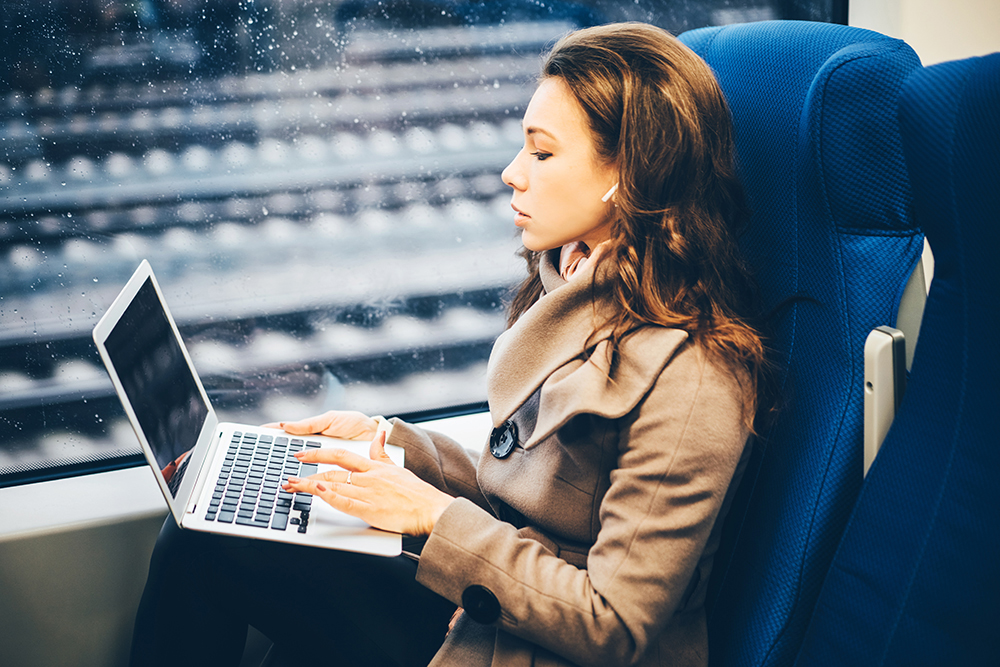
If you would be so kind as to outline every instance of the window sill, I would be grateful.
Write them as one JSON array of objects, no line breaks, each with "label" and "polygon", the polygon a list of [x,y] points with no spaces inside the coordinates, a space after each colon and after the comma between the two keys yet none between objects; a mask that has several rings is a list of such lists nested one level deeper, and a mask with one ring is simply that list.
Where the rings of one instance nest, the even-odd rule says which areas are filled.
[{"label": "window sill", "polygon": [[[135,521],[157,516],[166,517],[167,506],[148,467],[143,465],[135,468],[79,476],[0,489],[0,542],[22,539],[122,522]],[[490,430],[489,413],[483,412],[425,422],[421,425],[446,434],[465,445],[472,455],[477,455]]]}]

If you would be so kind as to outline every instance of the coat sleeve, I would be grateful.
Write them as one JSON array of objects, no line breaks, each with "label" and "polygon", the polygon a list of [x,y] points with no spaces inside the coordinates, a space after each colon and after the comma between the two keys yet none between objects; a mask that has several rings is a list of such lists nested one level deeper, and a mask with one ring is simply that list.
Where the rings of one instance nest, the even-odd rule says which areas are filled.
[{"label": "coat sleeve", "polygon": [[482,598],[484,588],[499,604],[499,617],[494,621],[500,629],[544,647],[580,665],[631,664],[641,659],[648,646],[662,633],[681,603],[704,550],[749,435],[742,421],[743,387],[724,366],[707,361],[699,346],[688,346],[669,363],[641,403],[621,420],[617,467],[611,474],[611,484],[599,507],[600,530],[587,558],[587,569],[579,569],[467,501],[455,500],[441,516],[423,550],[416,579],[458,605]]},{"label": "coat sleeve", "polygon": [[394,417],[389,444],[403,447],[405,451],[404,467],[410,470],[423,480],[450,495],[467,499],[479,507],[487,510],[489,506],[477,483],[475,462],[463,447],[450,438],[442,434],[425,430]]}]

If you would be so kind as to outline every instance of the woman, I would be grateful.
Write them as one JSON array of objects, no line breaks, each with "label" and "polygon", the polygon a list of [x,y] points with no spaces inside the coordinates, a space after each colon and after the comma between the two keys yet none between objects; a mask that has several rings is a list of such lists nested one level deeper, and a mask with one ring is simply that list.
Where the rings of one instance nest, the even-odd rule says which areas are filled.
[{"label": "woman", "polygon": [[[754,293],[732,237],[742,216],[742,193],[735,174],[730,119],[724,99],[708,67],[677,40],[651,25],[621,24],[581,30],[562,39],[546,57],[541,81],[524,115],[525,145],[505,171],[530,273],[511,303],[508,329],[495,344],[487,374],[490,411],[495,428],[477,468],[460,447],[446,438],[394,419],[388,441],[406,448],[406,468],[396,467],[384,454],[385,435],[374,418],[338,411],[282,426],[288,433],[374,439],[369,459],[332,449],[303,453],[301,460],[340,464],[345,470],[287,482],[286,489],[307,492],[374,525],[425,539],[418,562],[183,533],[168,521],[154,556],[134,638],[133,663],[144,664],[163,656],[172,636],[213,665],[237,650],[247,621],[262,630],[298,661],[307,654],[328,664],[551,665],[705,665],[708,659],[704,598],[722,517],[747,455],[763,351],[759,335],[747,323]],[[190,635],[203,621],[191,609],[224,625],[214,637]],[[268,592],[248,592],[242,578],[275,582]],[[184,624],[169,622],[184,609]]]}]

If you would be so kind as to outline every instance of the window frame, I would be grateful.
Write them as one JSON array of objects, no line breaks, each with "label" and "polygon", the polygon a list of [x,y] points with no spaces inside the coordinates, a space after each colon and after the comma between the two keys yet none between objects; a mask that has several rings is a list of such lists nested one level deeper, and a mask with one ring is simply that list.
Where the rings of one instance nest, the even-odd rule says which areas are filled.
[{"label": "window frame", "polygon": [[[141,450],[137,447],[124,450],[120,449],[79,456],[33,461],[28,463],[0,466],[0,489],[10,487],[143,466],[146,462]],[[487,406],[483,401],[454,405],[445,405],[429,409],[403,413],[398,416],[408,421],[419,422],[487,411]],[[828,0],[831,11],[830,22],[846,25],[848,21],[849,0]],[[792,14],[808,11],[801,8],[817,4],[806,0],[794,0],[786,4]],[[779,8],[783,4],[775,2]]]}]

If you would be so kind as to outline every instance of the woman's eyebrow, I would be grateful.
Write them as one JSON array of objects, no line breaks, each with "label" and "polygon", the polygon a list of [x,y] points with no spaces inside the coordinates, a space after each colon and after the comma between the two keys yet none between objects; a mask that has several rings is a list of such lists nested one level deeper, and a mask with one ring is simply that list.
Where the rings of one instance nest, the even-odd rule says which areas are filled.
[{"label": "woman's eyebrow", "polygon": [[529,126],[525,129],[525,133],[529,136],[536,134],[543,134],[549,137],[554,141],[558,141],[557,137],[550,132],[542,128],[535,126]]}]

